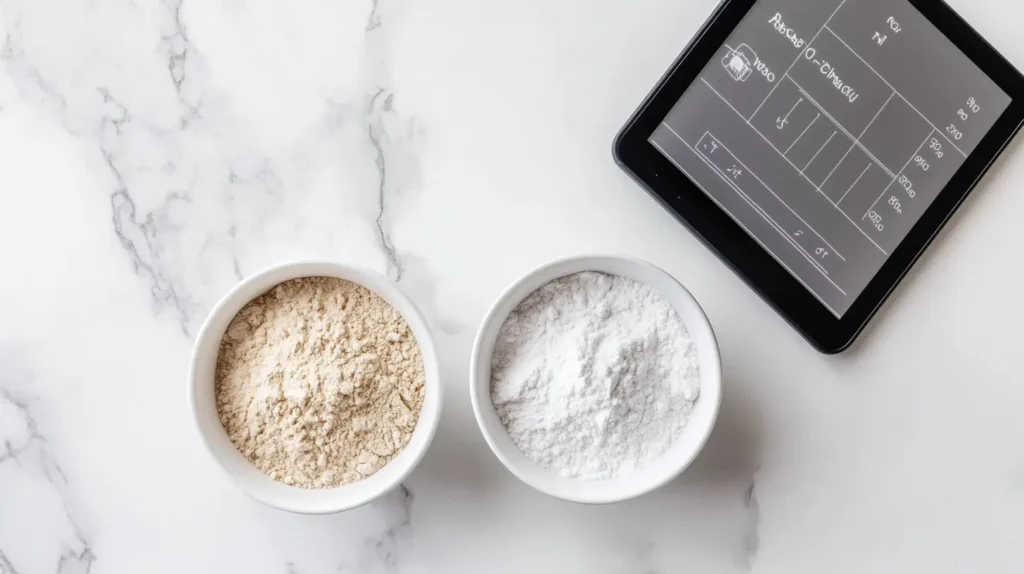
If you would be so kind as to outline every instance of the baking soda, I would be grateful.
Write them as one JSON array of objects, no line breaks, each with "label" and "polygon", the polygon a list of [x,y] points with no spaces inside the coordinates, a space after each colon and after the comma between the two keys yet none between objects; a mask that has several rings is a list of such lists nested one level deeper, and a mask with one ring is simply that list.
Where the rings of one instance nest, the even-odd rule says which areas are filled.
[{"label": "baking soda", "polygon": [[512,441],[530,459],[562,476],[596,480],[625,476],[646,466],[669,450],[685,428],[700,390],[700,377],[696,346],[672,305],[653,288],[623,277],[585,271],[549,282],[519,303],[500,328],[492,359],[491,399]]}]

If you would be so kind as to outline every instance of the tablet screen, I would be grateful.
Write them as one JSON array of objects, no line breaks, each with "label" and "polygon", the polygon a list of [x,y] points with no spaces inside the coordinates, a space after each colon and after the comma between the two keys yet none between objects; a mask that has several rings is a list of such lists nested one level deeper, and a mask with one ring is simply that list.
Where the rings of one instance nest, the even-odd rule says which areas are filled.
[{"label": "tablet screen", "polygon": [[841,318],[1011,102],[1011,98],[906,0],[758,0],[648,140],[690,178],[834,314]]}]

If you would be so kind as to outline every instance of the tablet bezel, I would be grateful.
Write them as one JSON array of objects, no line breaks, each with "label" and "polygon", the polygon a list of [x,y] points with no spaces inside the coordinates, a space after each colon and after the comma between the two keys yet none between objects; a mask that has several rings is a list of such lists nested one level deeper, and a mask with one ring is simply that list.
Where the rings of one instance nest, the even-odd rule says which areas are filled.
[{"label": "tablet bezel", "polygon": [[696,235],[819,351],[833,355],[849,347],[1020,128],[1024,117],[1024,77],[945,3],[938,0],[907,0],[1011,98],[1011,103],[841,319],[837,318],[691,180],[649,142],[649,138],[757,0],[724,0],[614,139],[613,153],[619,165]]}]

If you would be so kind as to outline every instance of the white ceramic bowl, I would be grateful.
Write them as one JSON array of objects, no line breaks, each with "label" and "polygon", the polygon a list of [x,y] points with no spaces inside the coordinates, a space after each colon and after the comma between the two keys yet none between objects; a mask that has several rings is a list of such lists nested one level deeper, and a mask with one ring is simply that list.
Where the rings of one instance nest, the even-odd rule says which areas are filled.
[{"label": "white ceramic bowl", "polygon": [[[519,479],[541,492],[568,501],[592,504],[612,503],[640,496],[666,484],[683,472],[701,450],[709,437],[716,420],[722,396],[720,354],[712,328],[701,307],[689,292],[669,274],[650,264],[636,259],[608,256],[583,256],[556,261],[539,268],[518,280],[495,303],[483,321],[475,340],[470,367],[470,393],[475,416],[488,445],[503,464]],[[660,459],[632,474],[612,479],[594,481],[563,477],[529,459],[513,443],[495,411],[491,398],[491,358],[499,330],[511,311],[530,294],[551,280],[584,271],[595,271],[629,278],[654,288],[671,303],[679,314],[697,347],[701,379],[700,394],[688,423],[679,439]]]},{"label": "white ceramic bowl", "polygon": [[[390,279],[378,273],[338,263],[318,261],[300,261],[270,267],[245,279],[224,296],[211,312],[201,329],[196,340],[190,366],[188,392],[193,417],[203,442],[217,463],[234,481],[240,489],[255,499],[274,507],[298,513],[320,514],[344,511],[367,503],[399,486],[423,457],[433,437],[440,418],[442,399],[442,389],[434,343],[426,323],[416,307]],[[306,489],[274,481],[253,465],[234,447],[220,421],[215,404],[214,374],[220,341],[232,318],[249,302],[281,283],[292,279],[313,276],[334,277],[354,282],[377,294],[397,309],[407,322],[419,345],[425,366],[425,400],[417,425],[407,446],[389,463],[373,475],[356,483],[328,489]]]}]

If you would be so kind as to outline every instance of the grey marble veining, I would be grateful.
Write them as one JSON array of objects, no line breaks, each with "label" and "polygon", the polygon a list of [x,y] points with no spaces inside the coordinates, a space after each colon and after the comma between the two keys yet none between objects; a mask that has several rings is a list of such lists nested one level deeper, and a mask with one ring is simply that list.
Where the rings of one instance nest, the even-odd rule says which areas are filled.
[{"label": "grey marble veining", "polygon": [[[31,399],[19,396],[14,391],[8,390],[10,386],[24,387],[32,378],[31,373],[16,371],[17,357],[6,356],[4,372],[0,376],[0,413],[4,419],[3,450],[0,454],[0,465],[5,466],[8,473],[41,486],[42,498],[48,503],[48,519],[56,523],[57,540],[56,573],[66,573],[89,572],[91,565],[96,558],[87,536],[75,518],[73,490],[68,476],[49,450],[47,437],[42,433],[32,413]],[[11,558],[0,547],[0,571],[4,574],[19,574]],[[8,378],[21,378],[19,385],[10,385]]]}]

